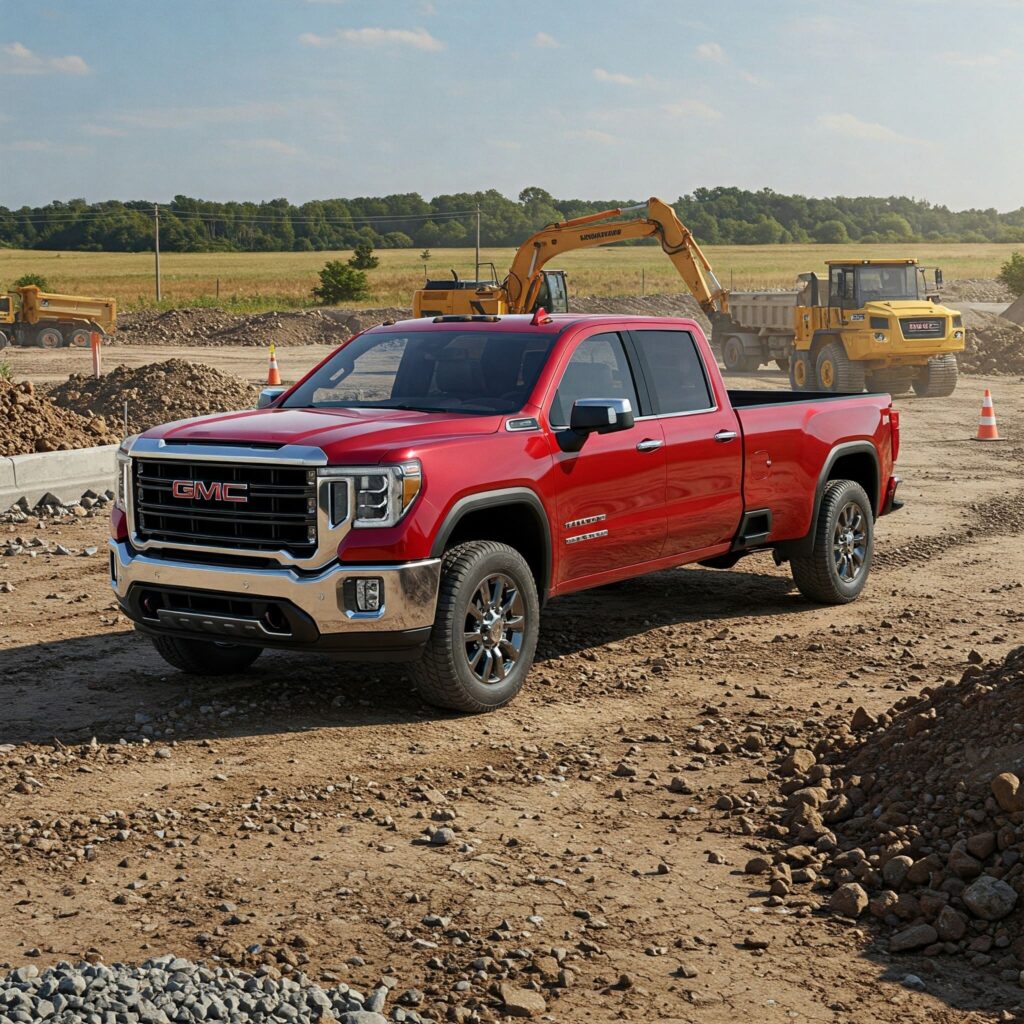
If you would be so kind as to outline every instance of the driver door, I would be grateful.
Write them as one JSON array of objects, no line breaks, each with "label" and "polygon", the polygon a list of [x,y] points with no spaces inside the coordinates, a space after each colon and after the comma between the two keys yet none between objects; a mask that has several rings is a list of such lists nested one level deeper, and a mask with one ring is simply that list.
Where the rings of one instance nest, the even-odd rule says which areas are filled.
[{"label": "driver door", "polygon": [[666,455],[663,429],[657,420],[639,420],[629,429],[606,434],[590,434],[579,451],[564,451],[557,443],[558,433],[567,430],[573,402],[587,398],[628,399],[636,416],[640,414],[634,378],[623,341],[617,333],[599,332],[579,340],[566,365],[547,414],[554,437],[553,456],[558,494],[558,521],[552,534],[558,549],[555,584],[561,585],[657,558],[661,554],[666,534]]}]

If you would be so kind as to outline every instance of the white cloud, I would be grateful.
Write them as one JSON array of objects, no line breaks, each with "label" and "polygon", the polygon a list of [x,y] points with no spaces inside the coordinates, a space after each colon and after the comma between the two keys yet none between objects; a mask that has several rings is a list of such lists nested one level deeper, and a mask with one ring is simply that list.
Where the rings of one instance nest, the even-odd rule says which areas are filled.
[{"label": "white cloud", "polygon": [[70,144],[63,140],[56,142],[49,140],[31,139],[13,141],[9,146],[12,151],[28,153],[50,152],[73,156],[90,154],[92,150],[89,146],[78,144]]},{"label": "white cloud", "polygon": [[435,4],[429,0],[422,0],[419,8],[421,13],[427,16],[434,16],[438,13]]},{"label": "white cloud", "polygon": [[87,75],[91,69],[82,57],[75,55],[44,57],[35,53],[19,42],[1,45],[0,49],[4,56],[0,57],[0,73],[17,74],[46,74],[51,73],[73,75]]},{"label": "white cloud", "polygon": [[228,140],[227,144],[235,148],[270,153],[287,157],[295,157],[303,154],[301,149],[276,138],[253,138],[251,139],[238,139]]},{"label": "white cloud", "polygon": [[851,114],[833,114],[820,115],[817,119],[817,124],[826,130],[860,140],[907,143],[921,143],[919,139],[903,135],[880,123],[864,121]]},{"label": "white cloud", "polygon": [[695,99],[687,99],[662,105],[662,110],[670,116],[684,118],[697,118],[707,120],[717,120],[722,116],[720,111],[702,101]]},{"label": "white cloud", "polygon": [[1006,61],[1015,59],[1016,55],[1012,50],[1006,49],[988,53],[970,54],[952,51],[943,53],[942,57],[945,62],[958,67],[981,68],[990,68],[998,66]]},{"label": "white cloud", "polygon": [[621,143],[620,139],[608,133],[595,129],[581,129],[571,131],[566,134],[566,138],[573,141],[591,142],[603,145],[613,145]]},{"label": "white cloud", "polygon": [[544,32],[539,32],[534,36],[533,43],[535,47],[546,49],[553,49],[560,48],[560,43],[552,36]]},{"label": "white cloud", "polygon": [[102,138],[109,137],[123,137],[127,135],[127,132],[109,125],[94,123],[85,123],[80,126],[80,131],[84,134]]},{"label": "white cloud", "polygon": [[696,48],[696,55],[701,59],[718,63],[726,63],[726,55],[724,50],[721,45],[715,42],[706,42],[699,44]]},{"label": "white cloud", "polygon": [[593,71],[593,76],[596,80],[609,83],[631,87],[639,85],[641,80],[623,73],[610,72],[602,68],[595,68]]},{"label": "white cloud", "polygon": [[167,129],[188,128],[205,125],[260,122],[285,116],[289,113],[288,108],[280,103],[244,103],[222,106],[149,108],[112,115],[112,120],[122,124],[145,128]]},{"label": "white cloud", "polygon": [[445,45],[423,28],[411,29],[391,29],[367,27],[358,29],[339,29],[331,36],[321,36],[314,33],[305,33],[299,36],[299,40],[302,44],[318,47],[327,47],[340,42],[363,46],[409,46],[423,51],[432,52],[441,51]]}]

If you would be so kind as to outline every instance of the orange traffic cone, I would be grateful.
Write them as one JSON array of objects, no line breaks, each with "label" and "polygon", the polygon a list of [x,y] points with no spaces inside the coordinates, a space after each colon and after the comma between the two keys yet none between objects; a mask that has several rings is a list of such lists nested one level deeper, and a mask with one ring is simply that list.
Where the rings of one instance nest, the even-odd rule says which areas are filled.
[{"label": "orange traffic cone", "polygon": [[271,343],[269,349],[269,369],[267,383],[270,386],[276,386],[282,383],[277,361],[276,356],[276,347],[274,343]]},{"label": "orange traffic cone", "polygon": [[979,441],[997,441],[1002,440],[998,432],[992,398],[990,390],[986,388],[984,392],[983,402],[980,414],[977,434],[975,439]]}]

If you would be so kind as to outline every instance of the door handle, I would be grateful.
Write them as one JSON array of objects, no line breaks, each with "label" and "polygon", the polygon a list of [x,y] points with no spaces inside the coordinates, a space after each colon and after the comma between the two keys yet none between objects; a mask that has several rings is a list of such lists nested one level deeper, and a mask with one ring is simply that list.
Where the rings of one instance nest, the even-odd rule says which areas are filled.
[{"label": "door handle", "polygon": [[738,433],[736,431],[720,430],[714,436],[715,442],[724,443],[734,440],[738,437]]},{"label": "door handle", "polygon": [[645,439],[636,444],[636,450],[640,452],[647,452],[657,450],[663,446],[665,442],[661,439]]}]

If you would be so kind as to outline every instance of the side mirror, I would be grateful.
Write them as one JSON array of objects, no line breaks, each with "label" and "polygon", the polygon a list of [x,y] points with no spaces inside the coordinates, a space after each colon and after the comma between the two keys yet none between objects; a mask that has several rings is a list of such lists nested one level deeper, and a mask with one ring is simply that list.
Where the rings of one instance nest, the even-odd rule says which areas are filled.
[{"label": "side mirror", "polygon": [[268,387],[261,390],[258,398],[257,409],[263,409],[268,407],[274,403],[289,388],[283,387]]},{"label": "side mirror", "polygon": [[630,401],[626,399],[579,399],[573,405],[570,417],[570,428],[559,435],[560,446],[567,451],[579,451],[591,433],[605,434],[630,429],[634,424],[634,415]]}]

